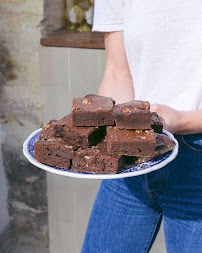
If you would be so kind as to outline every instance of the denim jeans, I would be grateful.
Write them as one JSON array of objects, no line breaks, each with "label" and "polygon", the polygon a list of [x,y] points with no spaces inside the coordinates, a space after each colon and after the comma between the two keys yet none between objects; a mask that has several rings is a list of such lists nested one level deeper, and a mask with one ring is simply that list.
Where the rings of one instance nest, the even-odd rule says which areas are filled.
[{"label": "denim jeans", "polygon": [[165,167],[151,173],[131,178],[108,180],[103,180],[96,198],[89,222],[81,253],[144,253],[149,251],[156,237],[162,220],[163,220],[166,245],[168,253],[202,253],[202,134],[194,134],[196,135],[176,136],[180,145],[178,157]]}]

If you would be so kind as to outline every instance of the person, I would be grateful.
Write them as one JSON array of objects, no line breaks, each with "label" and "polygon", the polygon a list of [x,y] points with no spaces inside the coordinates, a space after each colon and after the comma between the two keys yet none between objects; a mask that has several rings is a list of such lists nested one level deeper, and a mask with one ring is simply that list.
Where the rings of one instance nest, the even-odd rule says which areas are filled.
[{"label": "person", "polygon": [[167,253],[202,253],[202,116],[202,0],[176,0],[171,1],[155,0],[151,1],[143,0],[95,0],[94,31],[104,32],[104,37],[106,53],[106,68],[98,91],[99,95],[111,97],[118,103],[122,103],[133,100],[148,100],[151,104],[151,111],[156,111],[162,120],[165,129],[174,134],[179,143],[179,152],[177,158],[165,167],[147,174],[131,178],[107,180],[102,181],[92,210],[81,253],[136,253],[149,252],[158,232],[162,219],[163,221]]}]

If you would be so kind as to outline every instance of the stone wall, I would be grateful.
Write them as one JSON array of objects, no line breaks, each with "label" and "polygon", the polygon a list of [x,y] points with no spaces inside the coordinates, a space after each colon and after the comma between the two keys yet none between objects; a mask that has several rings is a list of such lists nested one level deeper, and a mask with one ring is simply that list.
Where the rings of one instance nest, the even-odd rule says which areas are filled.
[{"label": "stone wall", "polygon": [[[0,126],[1,136],[0,149],[0,162],[2,181],[0,186],[1,196],[0,201],[1,207],[0,212],[4,213],[4,217],[9,214],[9,218],[5,219],[5,224],[0,221],[0,228],[5,227],[10,220],[10,227],[14,232],[15,242],[19,243],[35,245],[42,247],[47,247],[48,243],[48,227],[47,204],[46,173],[31,165],[24,157],[22,153],[22,146],[24,141],[30,133],[42,125],[41,114],[41,110],[43,103],[40,94],[40,75],[38,51],[40,43],[41,31],[43,28],[44,0],[10,0],[10,1],[0,1]],[[4,203],[7,199],[7,205]]]},{"label": "stone wall", "polygon": [[[7,204],[7,198],[8,194],[7,183],[5,175],[5,172],[3,168],[2,150],[0,149],[0,193],[1,191],[0,198],[0,233],[3,233],[8,225],[9,223],[9,218]],[[2,143],[4,138],[2,129],[1,125],[1,121],[0,124],[0,148]]]},{"label": "stone wall", "polygon": [[42,27],[42,35],[45,35],[50,33],[55,30],[62,28],[60,27],[65,27],[65,11],[64,13],[65,7],[65,0],[44,0],[44,17],[41,23]]}]

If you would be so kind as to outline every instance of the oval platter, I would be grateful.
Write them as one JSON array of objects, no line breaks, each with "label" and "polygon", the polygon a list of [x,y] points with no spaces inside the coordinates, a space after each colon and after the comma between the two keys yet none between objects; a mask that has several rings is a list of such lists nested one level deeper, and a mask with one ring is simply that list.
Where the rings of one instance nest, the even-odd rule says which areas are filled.
[{"label": "oval platter", "polygon": [[168,136],[175,141],[175,149],[161,156],[144,163],[128,168],[124,168],[116,173],[118,174],[98,174],[83,172],[77,172],[70,169],[64,169],[43,164],[35,160],[34,147],[35,142],[39,140],[39,135],[42,129],[40,128],[33,132],[25,141],[23,145],[23,152],[24,156],[28,159],[28,161],[37,167],[46,171],[52,173],[63,176],[67,176],[75,178],[92,179],[114,179],[131,177],[146,174],[159,169],[165,166],[169,163],[175,159],[178,153],[178,148],[179,146],[177,141],[171,133],[163,129],[163,134]]}]

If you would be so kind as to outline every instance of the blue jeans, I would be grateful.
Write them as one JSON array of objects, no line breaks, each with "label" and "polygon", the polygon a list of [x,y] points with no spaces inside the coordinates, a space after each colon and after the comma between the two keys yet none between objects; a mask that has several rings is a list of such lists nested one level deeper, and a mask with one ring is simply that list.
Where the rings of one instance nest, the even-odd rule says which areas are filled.
[{"label": "blue jeans", "polygon": [[96,198],[89,222],[81,253],[141,253],[149,252],[158,232],[162,220],[163,218],[164,229],[167,251],[169,253],[202,253],[202,134],[195,134],[197,135],[176,136],[180,145],[178,157],[165,167],[145,175],[125,179],[103,180]]}]

